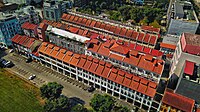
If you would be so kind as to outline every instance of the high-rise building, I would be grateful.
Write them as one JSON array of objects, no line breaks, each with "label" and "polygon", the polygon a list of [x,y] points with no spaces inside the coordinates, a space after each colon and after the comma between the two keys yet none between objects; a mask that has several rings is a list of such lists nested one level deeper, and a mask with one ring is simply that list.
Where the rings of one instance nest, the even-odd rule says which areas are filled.
[{"label": "high-rise building", "polygon": [[64,2],[52,0],[52,1],[50,0],[49,1],[45,1],[43,5],[43,9],[44,19],[56,21],[59,21],[61,16],[63,12],[66,12],[67,4],[69,2],[65,2],[64,0]]},{"label": "high-rise building", "polygon": [[30,5],[32,1],[35,1],[33,2],[38,3],[42,1],[40,0],[3,0],[4,3],[10,3],[23,4]]},{"label": "high-rise building", "polygon": [[6,47],[11,46],[12,44],[11,40],[10,40],[13,36],[17,34],[20,29],[20,26],[16,17],[16,16],[9,14],[5,14],[1,13],[0,16],[0,45]]},{"label": "high-rise building", "polygon": [[185,32],[191,33],[195,34],[197,31],[199,26],[199,22],[196,14],[194,10],[193,11],[193,6],[191,2],[178,0],[174,2],[169,6],[168,15],[168,33],[171,34],[180,35]]}]

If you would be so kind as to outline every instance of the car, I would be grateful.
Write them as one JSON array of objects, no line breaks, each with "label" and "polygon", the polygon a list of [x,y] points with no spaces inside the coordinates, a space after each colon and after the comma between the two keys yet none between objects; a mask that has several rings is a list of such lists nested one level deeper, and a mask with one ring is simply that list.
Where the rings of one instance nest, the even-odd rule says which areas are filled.
[{"label": "car", "polygon": [[32,75],[27,79],[32,80],[36,77],[36,75]]},{"label": "car", "polygon": [[5,65],[5,67],[10,68],[14,66],[14,63],[12,61],[8,61]]},{"label": "car", "polygon": [[92,86],[91,86],[90,87],[89,86],[87,90],[89,91],[87,92],[92,92],[96,89]]},{"label": "car", "polygon": [[12,49],[8,51],[10,52],[8,53],[11,53],[15,50]]},{"label": "car", "polygon": [[32,61],[31,57],[30,59],[29,57],[27,60],[26,58],[26,63],[28,63]]}]

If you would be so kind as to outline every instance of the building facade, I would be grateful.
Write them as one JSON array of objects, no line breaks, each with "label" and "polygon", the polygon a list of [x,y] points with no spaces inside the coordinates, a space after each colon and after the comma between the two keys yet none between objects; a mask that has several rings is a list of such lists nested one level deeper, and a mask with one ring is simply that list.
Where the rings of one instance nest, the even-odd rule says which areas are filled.
[{"label": "building facade", "polygon": [[12,45],[12,43],[10,39],[19,32],[21,28],[16,17],[16,16],[8,14],[2,14],[1,12],[0,17],[0,40],[1,46],[7,47]]},{"label": "building facade", "polygon": [[[32,0],[7,0],[3,0],[4,3],[10,3],[23,4],[30,5]],[[41,2],[41,0],[33,0],[36,4],[37,3]]]},{"label": "building facade", "polygon": [[195,12],[193,9],[193,6],[191,2],[185,1],[177,0],[170,5],[172,6],[169,6],[169,12],[167,16],[168,16],[168,33],[171,34],[180,35],[185,32],[191,33],[195,34],[199,28],[199,21]]},{"label": "building facade", "polygon": [[87,56],[83,54],[77,54],[49,43],[43,42],[39,49],[39,54],[41,61],[41,63],[50,68],[56,71],[69,77],[73,78],[89,85],[92,85],[96,88],[98,88],[112,95],[112,96],[116,96],[120,98],[120,99],[124,99],[128,102],[133,103],[134,105],[144,109],[147,111],[159,111],[160,105],[161,107],[161,102],[154,101],[154,97],[156,93],[157,83],[148,80],[137,76],[128,72],[126,72],[120,69],[113,66],[109,63],[102,60],[100,60],[91,56]]},{"label": "building facade", "polygon": [[67,11],[67,3],[69,2],[64,2],[52,0],[53,1],[49,0],[51,1],[45,1],[43,5],[43,11],[44,19],[56,21],[59,21],[61,16],[63,15],[61,14]]}]

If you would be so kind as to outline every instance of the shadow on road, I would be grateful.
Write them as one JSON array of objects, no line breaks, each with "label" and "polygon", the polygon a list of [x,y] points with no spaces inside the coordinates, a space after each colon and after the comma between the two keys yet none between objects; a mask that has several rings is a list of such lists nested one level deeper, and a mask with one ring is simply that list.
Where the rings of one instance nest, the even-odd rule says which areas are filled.
[{"label": "shadow on road", "polygon": [[0,58],[2,58],[8,54],[6,53],[5,50],[0,49]]},{"label": "shadow on road", "polygon": [[75,105],[80,104],[84,105],[85,103],[86,102],[81,99],[77,97],[72,97],[68,99],[71,101],[72,106]]}]

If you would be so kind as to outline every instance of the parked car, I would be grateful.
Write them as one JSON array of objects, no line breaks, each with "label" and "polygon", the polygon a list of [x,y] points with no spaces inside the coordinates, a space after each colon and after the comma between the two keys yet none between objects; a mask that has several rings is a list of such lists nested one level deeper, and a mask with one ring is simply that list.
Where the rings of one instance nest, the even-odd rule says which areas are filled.
[{"label": "parked car", "polygon": [[12,49],[8,51],[10,52],[8,53],[11,53],[15,50]]},{"label": "parked car", "polygon": [[32,80],[36,77],[36,75],[32,75],[27,79]]},{"label": "parked car", "polygon": [[26,58],[26,63],[28,63],[32,61],[31,57],[30,59],[29,57],[27,60]]},{"label": "parked car", "polygon": [[88,89],[87,88],[88,92],[92,92],[96,89],[92,86],[91,85]]},{"label": "parked car", "polygon": [[13,62],[12,61],[8,61],[4,59],[0,59],[0,67],[4,68],[8,67],[9,68],[14,66]]},{"label": "parked car", "polygon": [[14,63],[11,61],[9,61],[7,62],[5,67],[10,68],[14,66]]}]

